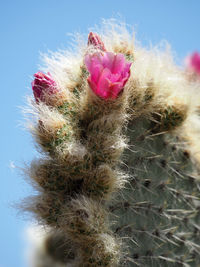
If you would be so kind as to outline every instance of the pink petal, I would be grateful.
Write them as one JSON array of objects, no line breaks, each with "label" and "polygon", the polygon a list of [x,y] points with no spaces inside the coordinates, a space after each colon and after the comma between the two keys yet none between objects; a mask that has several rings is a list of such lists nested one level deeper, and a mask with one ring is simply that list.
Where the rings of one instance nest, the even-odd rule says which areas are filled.
[{"label": "pink petal", "polygon": [[115,99],[115,97],[116,99],[118,95],[123,88],[122,89],[121,83],[114,83],[110,85],[109,90],[109,98]]},{"label": "pink petal", "polygon": [[125,64],[125,66],[123,72],[124,73],[129,73],[130,71],[130,70],[132,63],[128,62]]},{"label": "pink petal", "polygon": [[111,70],[112,72],[112,68],[115,57],[115,54],[111,52],[105,52],[103,58],[102,63],[105,69],[106,68],[107,68]]},{"label": "pink petal", "polygon": [[110,98],[109,97],[109,85],[110,83],[108,79],[106,79],[102,81],[101,86],[101,87],[99,86],[97,90],[97,95],[98,95],[103,98],[106,99]]},{"label": "pink petal", "polygon": [[100,77],[103,70],[103,66],[99,64],[98,65],[94,65],[94,66],[91,73],[91,79],[94,83],[98,83]]},{"label": "pink petal", "polygon": [[196,52],[194,52],[194,53],[186,58],[186,62],[188,70],[193,72],[197,74],[198,75],[200,75],[200,53]]},{"label": "pink petal", "polygon": [[84,62],[89,72],[93,71],[92,70],[92,62],[91,58],[92,56],[87,54],[84,59]]},{"label": "pink petal", "polygon": [[94,66],[97,65],[102,65],[102,59],[100,54],[88,55],[88,53],[85,57],[84,62],[89,72],[92,73],[93,71]]},{"label": "pink petal", "polygon": [[115,55],[115,56],[112,68],[112,73],[119,73],[123,71],[125,66],[125,58],[123,54],[119,54]]},{"label": "pink petal", "polygon": [[192,55],[191,60],[191,65],[196,72],[200,72],[200,54],[196,52]]},{"label": "pink petal", "polygon": [[108,77],[110,74],[110,73],[109,69],[104,69],[101,76],[99,80],[98,87],[97,92],[98,90],[98,94],[102,96],[103,98],[107,98],[108,90],[109,90],[110,82],[108,78]]},{"label": "pink petal", "polygon": [[123,55],[124,54],[119,54],[115,55],[115,54],[111,52],[107,52],[104,54],[103,61],[103,66],[111,70],[112,74],[113,72],[114,74],[122,71],[124,67],[125,63],[125,59]]},{"label": "pink petal", "polygon": [[122,78],[121,76],[121,82],[124,87],[126,83],[130,76],[130,72],[127,73],[127,71]]},{"label": "pink petal", "polygon": [[90,76],[87,80],[90,87],[95,94],[97,94],[97,88],[96,84],[92,81],[91,82]]},{"label": "pink petal", "polygon": [[125,77],[121,80],[122,87],[124,87],[129,78],[129,76]]},{"label": "pink petal", "polygon": [[111,74],[110,79],[110,80],[112,83],[116,82],[121,78],[121,74],[119,73],[115,73],[117,74]]},{"label": "pink petal", "polygon": [[108,84],[107,81],[111,80],[109,79],[111,74],[110,70],[107,68],[106,68],[104,69],[103,70],[99,79],[98,86],[99,89],[100,87],[102,91],[103,88],[103,90],[107,90],[108,89],[104,86]]}]

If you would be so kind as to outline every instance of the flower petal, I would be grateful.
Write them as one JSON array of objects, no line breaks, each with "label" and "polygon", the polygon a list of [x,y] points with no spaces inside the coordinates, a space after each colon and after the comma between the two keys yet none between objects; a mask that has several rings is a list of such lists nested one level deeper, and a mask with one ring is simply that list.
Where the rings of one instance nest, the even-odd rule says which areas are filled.
[{"label": "flower petal", "polygon": [[200,54],[196,52],[191,56],[191,58],[190,63],[192,68],[193,68],[194,71],[200,74]]},{"label": "flower petal", "polygon": [[90,76],[87,80],[90,87],[95,94],[97,94],[97,87],[95,83],[90,79]]},{"label": "flower petal", "polygon": [[111,86],[110,84],[109,90],[109,94],[110,98],[115,99],[116,99],[120,92],[120,90],[121,92],[123,88],[121,84],[122,83],[117,82],[115,84],[114,82]]},{"label": "flower petal", "polygon": [[102,59],[102,63],[104,68],[108,68],[111,72],[112,71],[113,63],[115,58],[115,54],[111,52],[107,52],[105,53],[104,54],[104,55]]},{"label": "flower petal", "polygon": [[123,71],[125,66],[125,59],[123,54],[117,54],[114,59],[112,69],[112,73],[119,73]]},{"label": "flower petal", "polygon": [[131,62],[127,62],[125,65],[123,72],[124,73],[130,73],[130,69],[132,64]]},{"label": "flower petal", "polygon": [[[111,73],[109,69],[107,68],[103,69],[103,70],[99,79],[98,86],[99,87],[102,89],[108,90],[106,89],[109,89],[105,87],[105,84],[106,84],[107,86],[108,82],[107,84],[107,79],[109,82],[111,74]],[[104,81],[105,83],[104,85]]]},{"label": "flower petal", "polygon": [[101,75],[103,70],[103,66],[99,64],[98,65],[94,65],[93,68],[91,75],[91,80],[95,83],[97,84]]},{"label": "flower petal", "polygon": [[98,65],[102,65],[102,57],[100,53],[96,54],[98,53],[91,55],[86,54],[88,55],[85,56],[84,62],[89,72],[92,73],[93,71],[94,66]]}]

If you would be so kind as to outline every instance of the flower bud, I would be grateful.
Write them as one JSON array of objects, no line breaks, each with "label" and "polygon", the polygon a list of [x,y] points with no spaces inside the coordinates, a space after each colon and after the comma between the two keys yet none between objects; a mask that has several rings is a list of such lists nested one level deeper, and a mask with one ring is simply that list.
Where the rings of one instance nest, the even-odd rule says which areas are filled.
[{"label": "flower bud", "polygon": [[200,75],[200,53],[196,52],[195,52],[189,56],[186,61],[188,70],[198,75]]},{"label": "flower bud", "polygon": [[52,78],[51,74],[49,73],[45,74],[39,71],[35,74],[34,75],[35,78],[31,85],[32,85],[32,88],[35,99],[38,104],[39,101],[46,102],[46,99],[55,94],[58,92],[57,84],[56,83]]},{"label": "flower bud", "polygon": [[106,51],[104,44],[100,38],[96,33],[90,32],[88,38],[88,45],[92,45],[97,48],[103,51]]}]

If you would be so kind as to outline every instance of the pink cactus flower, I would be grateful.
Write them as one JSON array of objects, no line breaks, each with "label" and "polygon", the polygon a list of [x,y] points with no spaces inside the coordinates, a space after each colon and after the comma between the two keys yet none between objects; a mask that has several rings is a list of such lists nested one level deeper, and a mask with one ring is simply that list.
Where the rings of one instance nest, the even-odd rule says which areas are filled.
[{"label": "pink cactus flower", "polygon": [[200,53],[196,52],[195,51],[192,55],[187,58],[187,61],[188,69],[198,75],[200,75]]},{"label": "pink cactus flower", "polygon": [[90,87],[94,93],[105,100],[110,99],[116,99],[120,93],[123,89],[130,76],[130,68],[132,63],[126,61],[123,54],[115,54],[111,52],[107,52],[103,53],[98,53],[87,55],[85,57],[85,64],[90,74],[88,78],[88,82]]},{"label": "pink cactus flower", "polygon": [[39,71],[35,74],[34,75],[35,78],[33,82],[31,83],[33,92],[36,102],[42,101],[45,102],[45,96],[49,96],[58,92],[57,86],[56,82],[52,79],[52,77],[50,73],[45,74]]},{"label": "pink cactus flower", "polygon": [[97,48],[103,51],[106,51],[104,44],[100,38],[96,33],[90,32],[88,38],[88,45],[92,45]]}]

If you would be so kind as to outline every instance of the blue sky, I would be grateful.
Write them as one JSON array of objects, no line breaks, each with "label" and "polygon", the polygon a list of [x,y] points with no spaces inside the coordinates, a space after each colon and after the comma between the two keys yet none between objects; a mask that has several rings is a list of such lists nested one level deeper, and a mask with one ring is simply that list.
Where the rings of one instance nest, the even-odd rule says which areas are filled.
[{"label": "blue sky", "polygon": [[181,63],[187,54],[195,50],[200,50],[199,18],[200,0],[125,0],[121,1],[115,0],[46,0],[36,0],[32,1],[26,0],[7,0],[0,3],[0,46],[1,100],[1,147],[0,164],[1,172],[0,205],[1,216],[0,223],[0,249],[1,253],[0,262],[0,267],[27,267],[23,260],[23,254],[25,243],[22,237],[25,228],[31,220],[12,206],[19,202],[26,196],[31,195],[31,188],[25,180],[18,168],[10,168],[10,165],[22,166],[32,160],[36,154],[33,142],[29,133],[22,128],[23,117],[19,107],[25,104],[24,96],[31,93],[30,85],[32,76],[37,70],[40,63],[39,52],[54,51],[69,47],[70,39],[68,33],[78,32],[87,33],[89,28],[100,24],[102,18],[107,19],[113,17],[118,18],[135,27],[137,33],[136,37],[144,45],[151,43],[155,44],[164,39],[170,43],[176,54],[176,61]]}]

